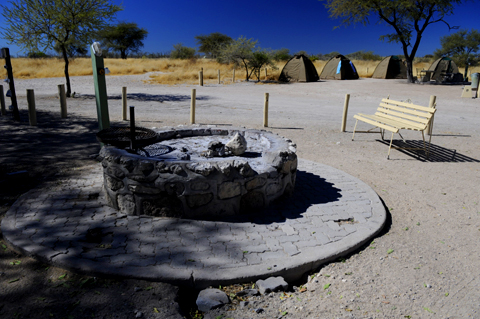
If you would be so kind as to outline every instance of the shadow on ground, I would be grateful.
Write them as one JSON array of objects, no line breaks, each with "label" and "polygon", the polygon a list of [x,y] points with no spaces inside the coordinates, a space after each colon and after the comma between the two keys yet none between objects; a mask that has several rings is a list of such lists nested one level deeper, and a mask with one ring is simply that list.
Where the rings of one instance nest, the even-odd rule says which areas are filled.
[{"label": "shadow on ground", "polygon": [[[454,149],[448,149],[438,145],[431,144],[428,158],[425,156],[425,152],[422,150],[400,149],[393,149],[393,147],[412,148],[424,148],[423,141],[419,140],[408,140],[404,141],[400,140],[394,140],[392,144],[392,151],[390,154],[390,159],[394,158],[394,151],[398,151],[402,153],[424,162],[448,162],[453,163],[476,162],[480,162],[478,159],[472,158],[465,155],[459,153]],[[379,142],[389,147],[389,141],[383,140],[376,140]]]},{"label": "shadow on ground", "polygon": [[[127,100],[131,101],[152,102],[157,102],[161,103],[166,102],[175,102],[190,101],[192,96],[186,95],[159,95],[155,94],[135,93],[127,94]],[[108,98],[110,100],[118,100],[122,99],[122,95],[109,95]],[[82,94],[80,98],[91,99],[95,99],[95,95],[86,94]],[[202,101],[209,100],[209,98],[204,96],[196,96],[196,100],[200,100]]]}]

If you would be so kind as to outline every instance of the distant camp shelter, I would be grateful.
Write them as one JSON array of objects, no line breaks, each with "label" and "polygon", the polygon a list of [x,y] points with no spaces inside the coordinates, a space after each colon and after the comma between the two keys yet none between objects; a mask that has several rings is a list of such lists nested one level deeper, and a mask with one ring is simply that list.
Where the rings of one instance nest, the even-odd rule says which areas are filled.
[{"label": "distant camp shelter", "polygon": [[381,79],[407,79],[407,69],[402,60],[397,56],[393,55],[385,58],[378,64],[373,73],[372,78]]},{"label": "distant camp shelter", "polygon": [[278,80],[284,82],[314,82],[319,80],[319,76],[315,67],[311,60],[305,55],[294,55],[285,65],[282,70]]},{"label": "distant camp shelter", "polygon": [[332,57],[325,65],[320,75],[320,79],[328,79],[343,80],[358,79],[359,77],[355,67],[353,63],[347,58],[340,54],[339,55]]},{"label": "distant camp shelter", "polygon": [[432,63],[428,70],[432,72],[431,76],[431,80],[434,80],[438,82],[442,82],[446,76],[459,73],[458,67],[456,65],[454,61],[447,57],[443,57],[439,59],[438,59]]}]

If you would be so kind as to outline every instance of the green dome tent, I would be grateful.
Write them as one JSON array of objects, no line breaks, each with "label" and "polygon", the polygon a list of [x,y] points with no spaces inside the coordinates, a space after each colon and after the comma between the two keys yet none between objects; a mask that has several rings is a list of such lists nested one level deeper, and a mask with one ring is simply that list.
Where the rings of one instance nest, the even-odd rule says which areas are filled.
[{"label": "green dome tent", "polygon": [[371,78],[384,79],[407,79],[407,71],[406,67],[400,58],[394,56],[389,56],[383,59],[377,66]]},{"label": "green dome tent", "polygon": [[282,70],[278,80],[285,82],[295,81],[302,82],[314,82],[319,80],[318,74],[314,65],[310,59],[304,55],[296,55],[288,61]]},{"label": "green dome tent", "polygon": [[454,61],[447,57],[443,57],[439,59],[432,63],[428,70],[433,72],[431,76],[431,80],[434,80],[438,82],[442,82],[447,74],[455,74],[459,73],[458,67],[456,65]]},{"label": "green dome tent", "polygon": [[338,55],[333,57],[327,62],[322,71],[320,75],[320,79],[333,79],[337,80],[354,79],[358,79],[359,77],[355,67],[349,59],[342,55]]}]

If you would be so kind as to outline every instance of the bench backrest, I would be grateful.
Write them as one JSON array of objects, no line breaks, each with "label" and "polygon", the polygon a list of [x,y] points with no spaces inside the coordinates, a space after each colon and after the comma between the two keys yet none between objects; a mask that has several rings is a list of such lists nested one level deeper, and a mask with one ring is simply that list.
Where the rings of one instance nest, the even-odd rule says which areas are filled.
[{"label": "bench backrest", "polygon": [[427,126],[432,117],[436,110],[434,107],[427,107],[415,105],[411,103],[396,101],[384,98],[381,102],[379,107],[375,115],[397,121],[406,125],[407,126],[420,130],[424,130]]}]

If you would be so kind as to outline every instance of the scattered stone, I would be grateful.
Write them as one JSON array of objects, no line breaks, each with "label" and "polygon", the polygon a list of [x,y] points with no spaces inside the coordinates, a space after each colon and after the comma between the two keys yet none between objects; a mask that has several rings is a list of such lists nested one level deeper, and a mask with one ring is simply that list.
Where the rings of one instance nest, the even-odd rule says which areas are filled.
[{"label": "scattered stone", "polygon": [[197,306],[200,311],[204,312],[220,307],[225,304],[229,303],[229,299],[225,292],[218,289],[208,288],[210,289],[205,289],[200,292],[197,298],[196,302]]},{"label": "scattered stone", "polygon": [[245,289],[236,293],[236,296],[242,297],[243,296],[255,296],[259,295],[259,291],[256,289]]},{"label": "scattered stone", "polygon": [[138,310],[134,310],[135,316],[135,318],[141,318],[143,317],[143,313],[142,312]]},{"label": "scattered stone", "polygon": [[285,291],[288,289],[288,283],[283,279],[285,278],[278,276],[280,277],[270,277],[265,280],[259,280],[255,283],[258,288],[259,292],[263,295],[270,293],[270,292]]},{"label": "scattered stone", "polygon": [[263,308],[258,308],[254,310],[256,311],[255,312],[259,314],[265,311],[264,310]]},{"label": "scattered stone", "polygon": [[209,156],[205,156],[208,157],[221,157],[225,156],[225,144],[222,143],[218,141],[213,141],[209,143],[208,147],[209,153],[207,150],[206,154],[207,152]]},{"label": "scattered stone", "polygon": [[225,145],[226,150],[229,151],[234,155],[239,156],[237,155],[241,155],[246,152],[247,146],[247,142],[243,135],[242,135],[237,132],[233,138],[228,142]]}]

